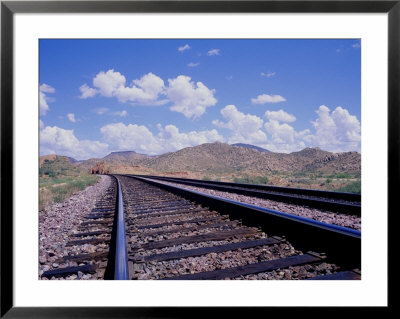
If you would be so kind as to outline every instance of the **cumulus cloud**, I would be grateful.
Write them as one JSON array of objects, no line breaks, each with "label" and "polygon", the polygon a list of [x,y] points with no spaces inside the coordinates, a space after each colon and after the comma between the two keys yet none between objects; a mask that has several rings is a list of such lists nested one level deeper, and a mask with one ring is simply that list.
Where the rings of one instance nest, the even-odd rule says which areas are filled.
[{"label": "cumulus cloud", "polygon": [[97,141],[83,140],[79,140],[75,136],[73,130],[66,130],[53,125],[53,127],[47,126],[40,131],[40,155],[55,154],[69,156],[78,159],[86,159],[92,157],[104,157],[108,152],[108,145]]},{"label": "cumulus cloud", "polygon": [[270,135],[274,144],[290,144],[294,143],[295,136],[295,132],[294,128],[286,123],[281,124],[276,120],[270,120],[269,122],[265,123],[265,128],[266,130]]},{"label": "cumulus cloud", "polygon": [[327,106],[321,105],[317,111],[318,118],[312,122],[316,132],[314,134],[312,142],[324,149],[335,152],[356,150],[360,150],[361,136],[361,126],[356,116],[352,115],[345,109],[340,106],[338,106],[332,113]]},{"label": "cumulus cloud", "polygon": [[[100,71],[93,80],[94,90],[85,84],[81,86],[81,98],[94,97],[97,93],[105,97],[116,97],[121,103],[131,102],[131,104],[154,105],[163,105],[167,103],[171,103],[170,110],[181,113],[188,118],[197,118],[204,114],[207,108],[214,105],[218,102],[214,96],[215,90],[207,88],[202,82],[193,82],[190,77],[184,75],[180,75],[172,79],[168,79],[168,86],[164,86],[164,81],[158,76],[151,73],[146,74],[139,79],[133,80],[131,86],[126,86],[126,79],[122,74],[113,70],[110,70],[106,72]],[[97,114],[105,114],[99,108]],[[161,98],[162,96],[167,98]]]},{"label": "cumulus cloud", "polygon": [[231,134],[226,141],[229,143],[246,143],[259,146],[275,152],[280,152],[287,153],[300,150],[306,147],[319,147],[325,150],[334,152],[359,151],[361,139],[360,132],[360,123],[357,118],[349,113],[349,111],[339,106],[331,113],[329,108],[323,105],[316,111],[318,118],[312,122],[312,129],[305,129],[301,131],[297,131],[292,125],[288,124],[296,121],[296,117],[282,110],[276,111],[266,111],[265,116],[268,120],[264,123],[262,119],[255,115],[242,113],[233,105],[228,105],[221,110],[221,114],[226,120],[225,122],[217,120],[212,122],[215,126],[231,130]]},{"label": "cumulus cloud", "polygon": [[93,85],[98,89],[100,94],[106,97],[110,97],[114,95],[116,90],[120,87],[125,85],[126,81],[126,79],[120,72],[116,72],[112,69],[106,72],[102,71],[97,74],[93,80]]},{"label": "cumulus cloud", "polygon": [[44,128],[44,124],[43,121],[39,119],[39,127],[40,129]]},{"label": "cumulus cloud", "polygon": [[283,97],[279,95],[275,95],[261,94],[263,95],[258,95],[257,98],[252,98],[251,101],[254,104],[259,104],[274,103],[283,102],[287,100]]},{"label": "cumulus cloud", "polygon": [[288,113],[281,109],[282,110],[276,111],[266,111],[265,116],[267,118],[270,120],[274,120],[282,122],[288,122],[286,123],[294,122],[296,119],[297,118],[293,115]]},{"label": "cumulus cloud", "polygon": [[69,113],[68,112],[67,117],[69,120],[69,121],[74,123],[76,122],[75,115],[74,113]]},{"label": "cumulus cloud", "polygon": [[219,55],[220,55],[220,49],[210,49],[207,53],[208,56]]},{"label": "cumulus cloud", "polygon": [[44,83],[39,87],[39,111],[40,115],[45,115],[49,109],[48,103],[50,100],[45,93],[54,93],[55,91],[55,89],[49,85],[48,85]]},{"label": "cumulus cloud", "polygon": [[44,83],[41,85],[40,86],[40,90],[41,92],[50,93],[54,93],[55,91],[55,89],[49,85],[48,85]]},{"label": "cumulus cloud", "polygon": [[126,125],[122,123],[114,123],[103,126],[100,130],[103,135],[105,141],[112,145],[113,149],[124,150],[133,150],[140,153],[151,154],[151,155],[158,154],[162,153],[162,147],[152,133],[146,126],[134,124],[130,124]]},{"label": "cumulus cloud", "polygon": [[282,110],[274,112],[266,111],[265,116],[270,120],[264,124],[264,128],[268,134],[268,143],[264,146],[269,150],[275,152],[287,153],[300,150],[306,147],[308,142],[312,141],[312,137],[309,129],[298,132],[292,126],[286,123],[295,122],[296,118],[294,116]]},{"label": "cumulus cloud", "polygon": [[79,89],[81,93],[81,94],[80,98],[83,99],[94,97],[95,95],[99,93],[99,91],[93,88],[90,88],[87,84],[83,84]]},{"label": "cumulus cloud", "polygon": [[90,88],[86,83],[80,87],[81,94],[81,98],[85,98],[94,97],[97,93],[105,97],[116,97],[119,101],[124,103],[127,102],[141,103],[145,104],[160,103],[160,101],[157,101],[158,97],[162,92],[164,87],[164,81],[160,78],[152,73],[145,74],[139,79],[133,80],[131,86],[126,86],[126,79],[124,75],[111,69],[106,72],[102,71],[97,74],[93,80],[93,84],[94,88]]},{"label": "cumulus cloud", "polygon": [[170,110],[181,113],[188,118],[197,118],[204,114],[207,108],[216,104],[218,100],[214,97],[215,89],[210,90],[201,82],[194,83],[190,77],[181,75],[174,79],[168,79],[169,85],[166,89],[166,96],[175,104],[170,107]]},{"label": "cumulus cloud", "polygon": [[241,112],[237,109],[235,105],[227,105],[220,112],[223,117],[228,121],[222,122],[218,120],[214,120],[212,123],[218,127],[228,129],[232,131],[232,133],[228,140],[229,143],[246,143],[259,145],[267,141],[267,137],[265,133],[261,130],[263,123],[262,119],[254,115],[249,114],[245,114]]},{"label": "cumulus cloud", "polygon": [[178,51],[180,52],[183,52],[190,49],[191,47],[187,44],[183,45],[185,46],[178,47]]},{"label": "cumulus cloud", "polygon": [[152,155],[162,154],[163,153],[172,151],[176,151],[185,147],[194,146],[209,142],[221,141],[225,140],[223,138],[215,129],[203,131],[192,131],[188,133],[182,133],[175,125],[167,125],[164,127],[160,124],[156,125],[159,131],[157,135],[154,135],[146,126],[134,124],[112,123],[102,127],[101,130],[105,140],[111,145],[113,149],[124,150],[133,150],[137,152]]},{"label": "cumulus cloud", "polygon": [[181,133],[177,127],[173,125],[167,125],[163,128],[159,123],[157,126],[159,130],[158,137],[160,144],[164,145],[164,152],[175,151],[183,148],[188,147],[194,146],[206,143],[210,143],[218,141],[222,142],[225,139],[215,129],[211,130],[199,131],[192,131],[188,133]]},{"label": "cumulus cloud", "polygon": [[191,62],[186,65],[189,67],[196,67],[201,63],[197,63]]}]

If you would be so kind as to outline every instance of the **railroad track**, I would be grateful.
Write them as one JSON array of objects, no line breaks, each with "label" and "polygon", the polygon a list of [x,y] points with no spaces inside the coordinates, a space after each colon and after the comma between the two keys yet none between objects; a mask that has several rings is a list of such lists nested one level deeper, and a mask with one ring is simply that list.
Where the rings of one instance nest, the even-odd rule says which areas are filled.
[{"label": "railroad track", "polygon": [[[109,200],[101,201],[95,211],[88,216],[89,221],[81,224],[82,233],[73,235],[82,237],[81,242],[71,241],[71,245],[107,243],[108,249],[101,255],[68,256],[79,262],[80,272],[94,271],[104,274],[104,279],[148,279],[171,280],[233,279],[361,279],[361,232],[326,224],[250,205],[199,193],[145,178],[117,175],[113,188],[114,195],[108,194]],[[50,278],[77,271],[68,267],[46,272],[42,275]]]},{"label": "railroad track", "polygon": [[352,193],[336,192],[295,188],[280,187],[265,185],[259,185],[239,183],[222,182],[191,179],[154,176],[133,175],[131,176],[145,177],[165,181],[186,185],[216,190],[226,192],[266,199],[299,205],[335,212],[344,213],[352,215],[361,216],[361,195]]},{"label": "railroad track", "polygon": [[[115,236],[116,238],[117,225],[116,221],[121,204],[118,200],[120,194],[117,179],[112,177],[111,185],[107,190],[104,196],[96,202],[95,206],[89,214],[84,217],[79,226],[78,231],[70,234],[69,240],[66,244],[66,249],[71,248],[75,248],[71,254],[59,258],[55,261],[61,267],[43,272],[42,277],[53,279],[62,277],[67,278],[71,276],[75,276],[79,279],[90,274],[96,274],[98,279],[116,279],[115,271],[116,247]],[[82,253],[76,253],[76,251],[82,251]]]}]

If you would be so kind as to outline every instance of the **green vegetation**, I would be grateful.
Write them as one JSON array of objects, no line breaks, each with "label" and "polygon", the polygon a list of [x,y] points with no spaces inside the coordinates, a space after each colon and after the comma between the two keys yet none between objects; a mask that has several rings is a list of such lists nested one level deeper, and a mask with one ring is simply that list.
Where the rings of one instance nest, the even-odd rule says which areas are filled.
[{"label": "green vegetation", "polygon": [[355,181],[357,182],[352,182],[348,184],[347,185],[337,189],[334,191],[343,192],[356,193],[361,194],[361,181]]},{"label": "green vegetation", "polygon": [[53,178],[57,176],[78,176],[80,173],[79,169],[69,161],[66,157],[62,156],[56,156],[55,160],[48,160],[47,158],[39,169],[39,177],[47,177]]},{"label": "green vegetation", "polygon": [[268,182],[268,177],[266,176],[248,176],[247,174],[242,177],[235,177],[234,180],[235,183],[240,183],[257,184],[267,184]]},{"label": "green vegetation", "polygon": [[331,178],[344,179],[348,179],[353,177],[349,174],[345,173],[338,173],[336,174],[332,174],[327,177]]},{"label": "green vegetation", "polygon": [[39,170],[39,210],[42,210],[46,204],[53,202],[61,202],[75,193],[86,188],[86,187],[94,184],[99,180],[99,176],[89,174],[80,170],[65,157],[57,156],[55,160],[45,160],[42,166]]}]

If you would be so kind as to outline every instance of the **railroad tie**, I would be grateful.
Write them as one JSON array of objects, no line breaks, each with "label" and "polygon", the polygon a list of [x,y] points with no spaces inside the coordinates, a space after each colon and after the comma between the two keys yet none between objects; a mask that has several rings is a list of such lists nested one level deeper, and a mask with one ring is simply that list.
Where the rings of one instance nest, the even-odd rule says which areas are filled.
[{"label": "railroad tie", "polygon": [[87,273],[95,273],[97,268],[95,265],[82,265],[82,266],[59,268],[51,270],[45,271],[42,275],[42,277],[50,278],[54,276],[55,277],[66,276],[74,274],[77,274],[78,272]]},{"label": "railroad tie", "polygon": [[229,227],[236,226],[238,223],[235,221],[224,221],[226,222],[214,223],[206,224],[187,227],[183,227],[165,230],[163,231],[155,231],[139,233],[137,236],[141,238],[151,236],[156,236],[168,234],[173,233],[179,233],[183,232],[200,230],[205,229],[223,227]]},{"label": "railroad tie", "polygon": [[317,257],[308,253],[303,255],[298,255],[279,259],[256,263],[230,268],[222,269],[211,271],[203,272],[192,274],[183,275],[172,277],[164,278],[161,280],[216,280],[254,274],[270,271],[282,268],[321,261],[321,257]]},{"label": "railroad tie", "polygon": [[144,249],[159,249],[171,246],[200,242],[209,241],[213,241],[224,240],[236,236],[244,236],[244,237],[253,235],[259,231],[251,228],[243,228],[241,229],[236,229],[228,231],[220,231],[204,234],[192,236],[188,236],[177,238],[169,239],[153,242],[131,247],[131,250]]},{"label": "railroad tie", "polygon": [[200,248],[185,250],[151,255],[143,257],[131,258],[132,261],[139,263],[153,261],[165,261],[184,258],[202,256],[211,253],[219,253],[228,251],[232,251],[240,249],[244,249],[253,248],[259,246],[278,244],[283,240],[277,236],[272,238],[266,238],[254,240],[248,240],[240,242],[208,247],[204,247]]}]

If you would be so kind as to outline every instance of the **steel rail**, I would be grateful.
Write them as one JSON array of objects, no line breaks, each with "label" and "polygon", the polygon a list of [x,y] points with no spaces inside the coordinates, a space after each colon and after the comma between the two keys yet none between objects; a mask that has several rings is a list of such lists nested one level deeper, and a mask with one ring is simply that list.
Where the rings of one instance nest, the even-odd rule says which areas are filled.
[{"label": "steel rail", "polygon": [[133,175],[125,175],[145,182],[152,185],[162,188],[216,210],[227,213],[233,217],[242,219],[243,223],[252,226],[260,227],[265,231],[271,235],[285,236],[291,242],[297,242],[298,249],[307,251],[309,250],[327,253],[329,259],[349,267],[357,268],[361,268],[361,232],[352,229],[320,222],[314,220],[240,202],[191,190],[176,186],[168,185],[159,181]]},{"label": "steel rail", "polygon": [[117,184],[117,209],[116,232],[116,244],[115,259],[114,280],[129,280],[128,259],[125,230],[124,211],[122,192],[121,186],[119,180],[115,177]]},{"label": "steel rail", "polygon": [[[262,187],[262,185],[240,184],[232,183],[220,184],[222,182],[214,182],[194,180],[189,180],[155,176],[142,176],[140,177],[151,178],[164,181],[168,181],[191,186],[200,187],[234,193],[261,198],[296,204],[297,205],[305,205],[316,208],[337,212],[341,212],[358,216],[361,216],[361,204],[354,204],[332,201],[332,200],[302,197],[297,195],[307,196],[303,194],[272,193],[267,190],[261,189],[256,189]],[[246,185],[245,189],[241,185]],[[316,193],[321,191],[315,190]],[[311,195],[316,197],[316,194]],[[254,185],[253,189],[250,188]],[[231,184],[233,185],[226,185]]]},{"label": "steel rail", "polygon": [[238,187],[250,189],[255,189],[259,190],[302,195],[336,199],[340,200],[357,202],[361,202],[361,195],[356,193],[340,192],[327,191],[323,190],[309,189],[289,187],[281,187],[277,186],[256,184],[240,183],[229,182],[213,181],[208,181],[195,179],[172,177],[159,176],[147,175],[136,175],[138,176],[161,179],[167,179],[179,181],[194,182],[206,184],[213,184],[217,185]]}]

